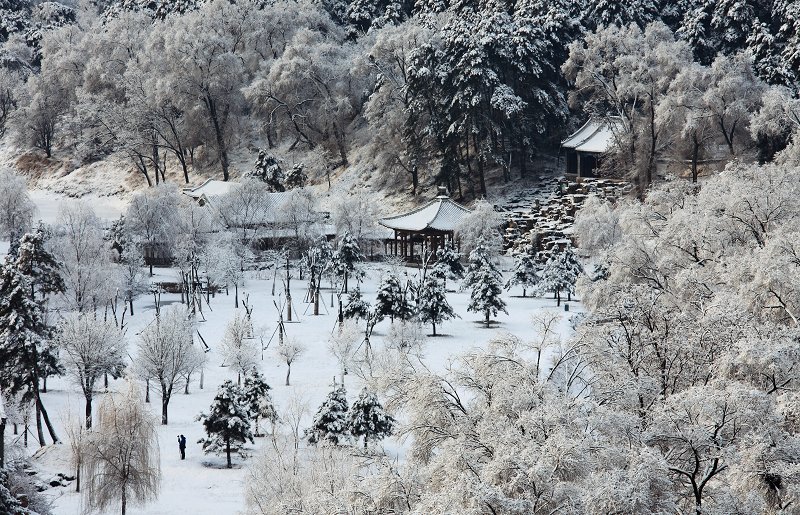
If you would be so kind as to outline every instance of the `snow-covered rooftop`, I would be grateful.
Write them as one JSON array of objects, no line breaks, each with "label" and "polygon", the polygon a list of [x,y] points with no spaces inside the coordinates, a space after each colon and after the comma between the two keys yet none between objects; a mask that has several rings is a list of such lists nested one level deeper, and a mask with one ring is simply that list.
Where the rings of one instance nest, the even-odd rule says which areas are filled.
[{"label": "snow-covered rooftop", "polygon": [[184,194],[185,194],[196,199],[203,197],[207,198],[219,196],[227,194],[232,188],[239,185],[239,182],[224,181],[209,179],[202,184],[194,188],[188,188],[183,190]]},{"label": "snow-covered rooftop", "polygon": [[591,119],[575,132],[562,142],[562,147],[574,150],[578,152],[595,153],[603,153],[609,150],[614,142],[615,134],[620,128],[620,122],[613,118],[610,120],[605,120]]},{"label": "snow-covered rooftop", "polygon": [[416,232],[428,229],[443,231],[454,231],[465,216],[472,211],[455,202],[446,196],[442,195],[427,204],[408,213],[386,218],[380,221],[381,225],[391,229]]}]

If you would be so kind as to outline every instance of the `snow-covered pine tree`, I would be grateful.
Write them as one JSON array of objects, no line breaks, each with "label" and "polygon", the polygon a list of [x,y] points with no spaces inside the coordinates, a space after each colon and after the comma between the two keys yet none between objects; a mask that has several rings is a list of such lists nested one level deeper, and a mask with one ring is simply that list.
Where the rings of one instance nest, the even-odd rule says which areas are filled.
[{"label": "snow-covered pine tree", "polygon": [[462,254],[453,247],[452,242],[448,241],[445,245],[439,248],[436,253],[436,267],[440,267],[445,273],[445,282],[447,279],[456,280],[463,278],[465,273],[464,267],[461,263]]},{"label": "snow-covered pine tree", "polygon": [[352,236],[349,231],[345,231],[340,240],[336,251],[333,258],[338,274],[343,277],[344,293],[348,293],[348,280],[351,275],[359,279],[363,274],[357,265],[366,259],[359,247],[357,242]]},{"label": "snow-covered pine tree", "polygon": [[436,325],[444,321],[457,317],[452,307],[448,302],[446,293],[444,273],[442,269],[435,267],[426,277],[419,291],[417,302],[417,318],[422,324],[432,323],[433,336],[437,336],[436,329]]},{"label": "snow-covered pine tree", "polygon": [[506,283],[505,287],[507,290],[516,285],[520,285],[523,289],[523,297],[525,297],[527,288],[533,288],[539,283],[539,266],[536,262],[536,253],[531,245],[525,245],[523,249],[515,256],[515,260],[511,278]]},{"label": "snow-covered pine tree", "polygon": [[201,421],[207,434],[206,438],[201,439],[197,442],[202,444],[204,452],[219,454],[225,453],[227,460],[227,468],[232,468],[231,453],[236,451],[242,458],[246,457],[243,446],[247,441],[254,443],[253,436],[250,426],[250,419],[246,402],[242,388],[227,379],[219,388],[208,414],[202,412],[196,420]]},{"label": "snow-covered pine tree", "polygon": [[561,296],[561,292],[566,292],[568,296],[568,300],[571,300],[571,296],[575,290],[575,283],[577,279],[584,271],[580,262],[572,249],[571,245],[567,244],[563,250],[553,253],[544,266],[541,272],[541,280],[539,285],[540,290],[544,292],[552,292],[557,300],[557,306],[560,306]]},{"label": "snow-covered pine tree", "polygon": [[470,302],[467,308],[468,311],[485,314],[485,327],[490,327],[491,318],[501,311],[507,314],[505,302],[501,299],[502,285],[502,275],[490,258],[488,252],[483,244],[479,244],[470,254],[470,265],[462,285],[462,289],[470,288]]},{"label": "snow-covered pine tree", "polygon": [[254,178],[264,182],[271,191],[276,192],[281,192],[285,191],[284,180],[284,174],[279,159],[272,154],[264,150],[260,150],[256,161],[254,169],[249,175]]},{"label": "snow-covered pine tree", "polygon": [[364,447],[366,448],[370,440],[376,441],[392,434],[395,423],[395,419],[385,412],[384,408],[379,402],[375,393],[368,391],[365,386],[362,390],[359,396],[349,409],[347,417],[347,426],[351,435],[358,439],[363,437],[364,441]]},{"label": "snow-covered pine tree", "polygon": [[396,317],[401,320],[409,320],[413,315],[415,307],[410,303],[404,288],[396,274],[390,273],[384,277],[379,286],[375,306],[378,315],[382,317],[389,316],[393,323]]},{"label": "snow-covered pine tree", "polygon": [[12,260],[8,257],[0,272],[0,382],[3,386],[4,393],[14,395],[24,391],[23,401],[35,403],[38,436],[41,446],[45,446],[40,414],[44,419],[54,443],[59,441],[40,398],[40,381],[48,371],[58,368],[56,354],[50,351],[49,343],[53,335],[53,329],[46,324],[42,306],[31,298],[32,284],[31,279],[20,271]]},{"label": "snow-covered pine tree", "polygon": [[274,422],[277,418],[277,414],[273,404],[272,398],[269,392],[270,387],[259,372],[255,368],[245,376],[243,388],[244,400],[248,408],[249,414],[254,426],[254,437],[262,436],[259,425],[260,419],[266,419]]},{"label": "snow-covered pine tree", "polygon": [[360,290],[357,286],[348,296],[348,301],[342,308],[342,315],[343,319],[367,319],[370,314],[371,305],[363,299]]},{"label": "snow-covered pine tree", "polygon": [[316,413],[311,427],[305,430],[305,437],[310,444],[327,444],[338,445],[347,442],[349,432],[347,423],[348,405],[344,384],[334,387]]},{"label": "snow-covered pine tree", "polygon": [[305,186],[308,178],[304,171],[304,166],[301,162],[293,165],[285,175],[285,181],[284,181],[286,189],[301,188]]},{"label": "snow-covered pine tree", "polygon": [[64,280],[60,273],[60,262],[48,249],[46,244],[50,237],[49,231],[40,223],[36,230],[25,234],[20,238],[13,252],[13,258],[19,271],[30,278],[32,289],[32,297],[35,301],[36,292],[40,295],[40,300],[53,293],[62,293],[65,289]]}]

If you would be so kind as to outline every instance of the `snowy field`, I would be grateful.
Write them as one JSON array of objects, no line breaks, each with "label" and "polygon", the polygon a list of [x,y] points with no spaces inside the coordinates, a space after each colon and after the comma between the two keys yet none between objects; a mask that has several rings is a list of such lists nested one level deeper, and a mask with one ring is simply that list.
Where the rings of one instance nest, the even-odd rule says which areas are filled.
[{"label": "snowy field", "polygon": [[[169,408],[169,426],[158,426],[163,477],[158,501],[143,507],[133,507],[129,513],[172,514],[187,511],[197,514],[220,514],[237,513],[244,508],[244,490],[249,462],[237,459],[234,470],[225,470],[224,457],[203,454],[197,440],[204,436],[201,424],[193,419],[202,411],[207,411],[219,384],[228,379],[236,379],[236,373],[220,365],[219,344],[227,324],[236,315],[232,291],[229,296],[219,294],[211,300],[211,311],[206,309],[207,321],[198,323],[198,329],[211,347],[203,391],[199,389],[195,377],[188,396],[180,392],[173,396]],[[307,352],[292,366],[291,387],[284,386],[286,367],[274,353],[277,337],[265,351],[259,367],[272,388],[272,395],[279,414],[294,396],[306,404],[308,410],[302,427],[308,427],[314,413],[330,389],[334,376],[339,376],[339,367],[327,347],[328,339],[336,323],[336,309],[331,307],[331,290],[323,289],[321,315],[314,317],[311,305],[303,303],[306,281],[292,280],[292,297],[297,312],[292,323],[286,323],[287,337],[296,339],[307,347]],[[470,296],[465,292],[450,292],[449,300],[460,319],[446,322],[438,330],[443,336],[426,338],[424,353],[426,361],[433,370],[442,371],[453,357],[469,349],[485,345],[494,335],[508,332],[527,339],[531,332],[531,315],[538,311],[563,312],[563,307],[557,308],[553,299],[506,297],[509,315],[500,314],[496,325],[489,329],[482,327],[481,316],[465,311]],[[261,279],[250,277],[240,295],[249,294],[255,327],[266,326],[267,341],[277,325],[278,316],[273,303],[282,287],[279,280],[274,298],[271,294],[272,276]],[[62,378],[52,378],[43,399],[53,418],[59,421],[59,436],[64,437],[63,422],[68,412],[76,416],[83,411],[83,399],[79,390]],[[36,462],[42,479],[48,479],[58,472],[70,473],[67,445],[44,448]],[[138,332],[154,319],[154,300],[152,296],[142,296],[135,302],[135,316],[130,318],[127,335],[129,350],[134,350]],[[54,503],[54,514],[81,514],[81,499],[72,485],[47,490]],[[386,265],[370,264],[362,288],[363,299],[374,303],[377,284]],[[387,319],[376,326],[372,340],[374,348],[380,349],[391,322]],[[355,376],[348,375],[345,380],[350,402],[358,395],[361,385]],[[402,459],[402,442],[387,438],[383,443],[389,454]],[[179,434],[186,434],[188,445],[186,461],[180,461],[176,439]],[[156,269],[155,281],[174,281],[177,273],[169,269]],[[162,294],[161,306],[180,302],[180,295]],[[154,389],[150,406],[155,416],[160,414],[159,396]],[[569,317],[562,317],[559,331],[566,336],[570,330]],[[265,440],[257,438],[252,454],[258,454]],[[409,267],[406,271],[413,278],[419,271]],[[570,315],[581,309],[570,302]],[[37,445],[31,441],[29,451],[35,452]],[[119,388],[121,381],[111,384],[111,389]]]}]

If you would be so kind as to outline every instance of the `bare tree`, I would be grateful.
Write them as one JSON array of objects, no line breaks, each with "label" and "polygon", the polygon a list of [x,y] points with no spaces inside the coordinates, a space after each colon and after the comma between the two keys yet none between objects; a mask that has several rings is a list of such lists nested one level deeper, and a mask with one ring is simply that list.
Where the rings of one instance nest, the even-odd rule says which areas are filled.
[{"label": "bare tree", "polygon": [[120,396],[108,395],[103,399],[98,414],[98,426],[87,443],[84,460],[85,494],[86,504],[91,511],[103,511],[114,502],[121,502],[121,513],[125,515],[128,502],[143,504],[157,497],[161,478],[160,457],[154,419],[141,402],[140,392],[133,381],[129,381],[127,391]]},{"label": "bare tree", "polygon": [[191,322],[184,307],[179,305],[162,309],[160,315],[140,333],[136,363],[139,375],[143,378],[157,381],[160,387],[162,404],[162,424],[168,424],[168,406],[171,396],[180,387],[181,382],[196,362],[196,354],[201,352],[193,343]]},{"label": "bare tree", "polygon": [[112,321],[99,319],[92,314],[82,314],[68,315],[60,325],[60,331],[58,339],[59,346],[63,352],[63,361],[67,371],[75,383],[80,386],[85,398],[85,424],[87,429],[92,428],[92,402],[96,383],[105,373],[119,378],[124,367],[123,360],[126,346],[124,336]]}]

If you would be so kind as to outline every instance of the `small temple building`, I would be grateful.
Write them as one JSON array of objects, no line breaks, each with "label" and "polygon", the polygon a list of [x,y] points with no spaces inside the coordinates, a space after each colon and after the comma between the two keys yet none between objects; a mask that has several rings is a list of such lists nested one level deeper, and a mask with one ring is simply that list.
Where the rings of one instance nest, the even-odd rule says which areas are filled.
[{"label": "small temple building", "polygon": [[560,144],[565,155],[566,167],[566,173],[580,177],[596,177],[596,170],[600,167],[602,156],[614,146],[616,132],[622,128],[619,120],[615,118],[604,120],[592,118]]},{"label": "small temple building", "polygon": [[455,237],[455,230],[471,210],[450,199],[446,191],[440,188],[438,197],[428,203],[407,213],[386,218],[379,221],[380,225],[394,231],[394,237],[386,240],[385,245],[386,254],[402,257],[407,261],[422,261],[422,258],[435,253],[437,249],[449,243],[458,248],[458,243]]}]

